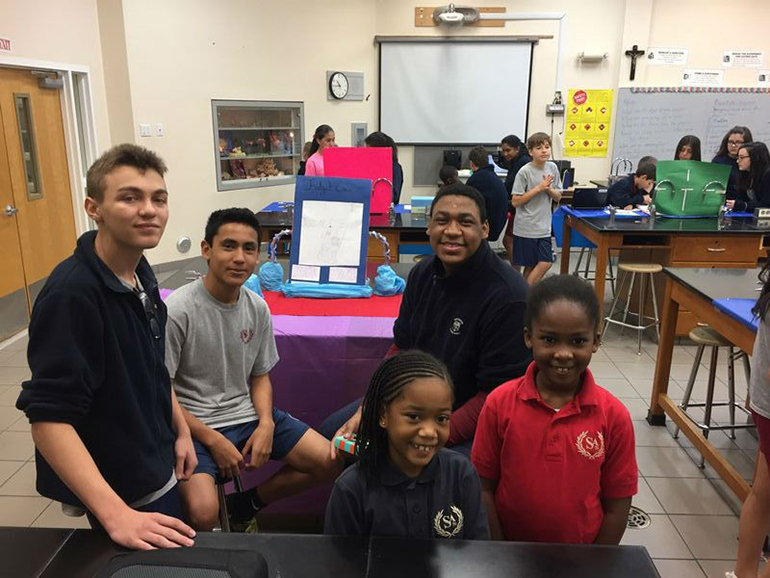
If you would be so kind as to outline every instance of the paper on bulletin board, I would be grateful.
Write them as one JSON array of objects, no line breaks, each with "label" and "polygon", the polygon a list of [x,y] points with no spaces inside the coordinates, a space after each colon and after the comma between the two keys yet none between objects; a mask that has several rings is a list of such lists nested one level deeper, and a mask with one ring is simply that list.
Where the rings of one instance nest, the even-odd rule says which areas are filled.
[{"label": "paper on bulletin board", "polygon": [[757,86],[766,88],[770,86],[770,70],[759,70],[757,77]]},{"label": "paper on bulletin board", "polygon": [[723,51],[722,66],[726,68],[762,68],[764,61],[764,52],[761,50],[730,50]]},{"label": "paper on bulletin board", "polygon": [[665,65],[686,66],[688,55],[688,50],[684,48],[654,47],[649,47],[646,55],[647,63],[653,65]]},{"label": "paper on bulletin board", "polygon": [[566,109],[566,119],[564,156],[569,157],[581,156],[586,157],[607,157],[607,146],[610,133],[613,90],[575,89],[570,89]]},{"label": "paper on bulletin board", "polygon": [[316,266],[339,266],[358,267],[360,263],[360,252],[363,221],[363,203],[353,203],[317,201],[305,201],[301,221],[301,234],[298,264]]}]

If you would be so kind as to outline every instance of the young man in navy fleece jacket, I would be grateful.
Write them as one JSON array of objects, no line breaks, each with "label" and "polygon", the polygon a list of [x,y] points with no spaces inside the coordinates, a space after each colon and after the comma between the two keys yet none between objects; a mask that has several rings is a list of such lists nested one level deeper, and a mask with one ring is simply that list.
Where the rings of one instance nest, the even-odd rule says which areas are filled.
[{"label": "young man in navy fleece jacket", "polygon": [[138,549],[192,545],[195,532],[178,518],[183,515],[176,480],[189,478],[197,463],[188,426],[172,391],[164,360],[166,309],[159,296],[157,281],[142,251],[158,245],[168,218],[168,194],[163,176],[167,167],[157,155],[136,145],[124,144],[109,150],[92,165],[87,174],[86,212],[99,228],[80,236],[74,254],[55,268],[35,302],[30,325],[28,355],[32,378],[24,383],[16,406],[27,414],[36,448],[37,489],[41,494],[68,505],[86,509],[93,528],[104,529],[117,544]]},{"label": "young man in navy fleece jacket", "polygon": [[[524,374],[532,356],[523,339],[523,325],[528,287],[523,277],[508,264],[494,254],[487,243],[489,229],[484,200],[474,188],[459,183],[442,188],[432,203],[427,232],[435,255],[422,260],[410,271],[398,318],[394,326],[394,343],[387,355],[408,349],[420,349],[432,354],[446,364],[453,382],[455,400],[450,422],[450,436],[446,446],[469,456],[478,417],[487,394],[502,383]],[[320,430],[326,437],[356,433],[360,420],[360,399],[327,418]]]}]

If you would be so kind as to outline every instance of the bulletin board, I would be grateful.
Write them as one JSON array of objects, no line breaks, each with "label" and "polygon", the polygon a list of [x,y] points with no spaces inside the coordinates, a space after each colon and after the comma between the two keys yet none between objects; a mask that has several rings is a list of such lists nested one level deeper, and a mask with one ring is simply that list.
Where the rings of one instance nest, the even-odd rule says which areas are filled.
[{"label": "bulletin board", "polygon": [[613,90],[577,89],[570,89],[566,105],[566,116],[564,138],[564,157],[595,157],[602,158],[606,157],[611,126]]},{"label": "bulletin board", "polygon": [[366,257],[368,244],[371,185],[371,180],[328,177],[297,177],[292,234],[289,280],[324,284],[335,283],[362,285],[366,283]]}]

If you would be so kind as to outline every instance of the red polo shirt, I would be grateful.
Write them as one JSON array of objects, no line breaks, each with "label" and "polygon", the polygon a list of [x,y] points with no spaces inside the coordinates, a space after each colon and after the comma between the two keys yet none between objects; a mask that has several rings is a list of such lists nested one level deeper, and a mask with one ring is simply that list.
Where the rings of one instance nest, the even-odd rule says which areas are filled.
[{"label": "red polo shirt", "polygon": [[472,451],[472,461],[481,477],[499,481],[494,500],[506,540],[569,543],[593,543],[603,520],[601,498],[626,498],[637,494],[638,474],[635,453],[634,433],[629,412],[618,399],[595,383],[590,370],[585,371],[582,386],[573,400],[558,411],[545,404],[535,386],[536,364],[532,362],[523,377],[502,384],[489,395],[481,412]]}]

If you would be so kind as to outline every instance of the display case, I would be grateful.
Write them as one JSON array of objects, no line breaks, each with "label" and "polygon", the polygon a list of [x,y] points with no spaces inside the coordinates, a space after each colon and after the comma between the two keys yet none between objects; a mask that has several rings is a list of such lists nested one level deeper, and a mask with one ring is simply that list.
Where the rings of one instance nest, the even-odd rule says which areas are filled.
[{"label": "display case", "polygon": [[303,133],[303,103],[298,102],[212,100],[212,108],[216,162],[217,190],[222,191],[292,183],[299,169],[304,138]]}]

